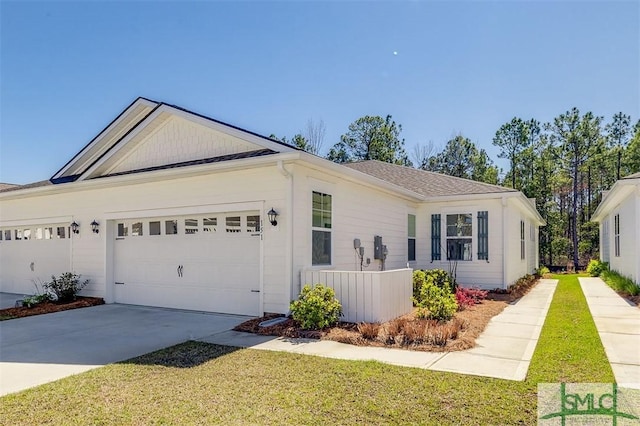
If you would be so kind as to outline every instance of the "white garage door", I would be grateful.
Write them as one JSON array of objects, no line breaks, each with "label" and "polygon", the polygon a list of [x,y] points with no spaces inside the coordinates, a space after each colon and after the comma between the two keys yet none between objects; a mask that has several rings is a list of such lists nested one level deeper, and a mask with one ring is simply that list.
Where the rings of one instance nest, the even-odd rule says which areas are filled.
[{"label": "white garage door", "polygon": [[0,229],[0,290],[4,292],[17,293],[28,295],[42,292],[41,284],[50,280],[51,276],[70,271],[71,240],[69,236],[69,229],[67,224],[44,224],[23,226]]},{"label": "white garage door", "polygon": [[116,302],[122,303],[248,315],[260,315],[260,250],[261,226],[259,212],[234,212],[203,215],[125,220],[116,222],[116,238],[114,246],[114,297]]}]

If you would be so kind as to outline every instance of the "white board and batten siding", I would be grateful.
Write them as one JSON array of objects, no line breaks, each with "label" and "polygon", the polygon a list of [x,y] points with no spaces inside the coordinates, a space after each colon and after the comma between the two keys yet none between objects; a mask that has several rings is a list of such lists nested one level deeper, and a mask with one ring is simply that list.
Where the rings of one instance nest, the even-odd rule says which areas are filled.
[{"label": "white board and batten siding", "polygon": [[342,321],[355,323],[362,322],[385,322],[409,313],[412,309],[412,269],[404,269],[381,271],[344,271],[322,270],[307,270],[302,272],[302,281],[306,284],[323,284],[333,289],[342,305],[343,313]]},{"label": "white board and batten siding", "polygon": [[[621,201],[603,221],[603,226],[607,221],[609,224],[609,232],[607,244],[609,248],[609,258],[610,268],[631,279],[638,284],[640,281],[640,186],[636,191],[630,194]],[[616,256],[615,243],[615,216],[619,215],[619,252]]]}]

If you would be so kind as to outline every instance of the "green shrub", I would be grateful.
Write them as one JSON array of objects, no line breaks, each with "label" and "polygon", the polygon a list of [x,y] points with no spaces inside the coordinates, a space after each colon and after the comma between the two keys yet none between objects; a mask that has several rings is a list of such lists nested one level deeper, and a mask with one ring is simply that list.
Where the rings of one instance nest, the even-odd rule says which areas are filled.
[{"label": "green shrub", "polygon": [[426,273],[422,270],[415,270],[413,273],[413,299],[414,301],[419,299],[420,291],[422,287],[426,282]]},{"label": "green shrub", "polygon": [[630,278],[620,275],[618,272],[604,269],[600,276],[611,288],[618,292],[627,294],[633,296],[640,294],[640,286],[634,283]]},{"label": "green shrub", "polygon": [[413,274],[413,295],[414,305],[417,306],[417,304],[421,299],[421,295],[420,297],[422,287],[427,283],[433,284],[440,288],[446,288],[451,294],[455,293],[456,286],[454,284],[448,272],[441,269],[432,269],[430,270],[416,270]]},{"label": "green shrub", "polygon": [[418,299],[414,299],[414,304],[418,307],[417,314],[417,318],[425,318],[443,321],[447,321],[451,319],[458,309],[458,305],[456,301],[455,295],[451,293],[449,287],[442,288],[427,280],[420,290]]},{"label": "green shrub", "polygon": [[447,271],[440,269],[432,269],[430,270],[426,270],[425,273],[426,280],[431,282],[440,288],[447,288],[450,293],[455,293],[456,285],[455,287],[454,281],[451,276]]},{"label": "green shrub", "polygon": [[550,273],[550,269],[543,265],[537,269],[535,276],[536,275],[540,277]]},{"label": "green shrub", "polygon": [[55,295],[58,302],[63,303],[75,300],[77,293],[88,284],[89,280],[86,280],[80,284],[80,279],[81,275],[69,272],[61,274],[58,278],[52,275],[52,281],[48,283],[44,283],[42,287]]},{"label": "green shrub", "polygon": [[300,324],[303,329],[320,329],[335,325],[342,314],[342,307],[339,301],[335,297],[335,293],[333,289],[320,284],[317,284],[313,286],[305,285],[297,300],[291,302],[290,307],[293,319]]},{"label": "green shrub", "polygon": [[608,263],[604,262],[602,262],[596,259],[591,259],[588,265],[586,272],[590,274],[590,276],[595,277],[597,277],[601,275],[604,271],[608,269]]}]

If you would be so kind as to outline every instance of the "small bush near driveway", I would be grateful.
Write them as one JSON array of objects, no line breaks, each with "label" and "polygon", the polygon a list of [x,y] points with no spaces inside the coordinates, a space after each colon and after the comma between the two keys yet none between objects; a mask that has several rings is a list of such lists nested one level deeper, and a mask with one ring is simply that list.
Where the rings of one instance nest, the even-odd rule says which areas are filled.
[{"label": "small bush near driveway", "polygon": [[77,293],[88,284],[89,280],[85,280],[81,284],[80,279],[81,275],[70,272],[65,272],[58,277],[52,276],[52,281],[42,284],[44,288],[55,295],[58,303],[66,303],[75,300]]},{"label": "small bush near driveway", "polygon": [[305,285],[298,299],[290,303],[290,309],[294,320],[299,323],[302,328],[306,330],[313,329],[313,330],[322,329],[337,324],[342,313],[342,307],[339,301],[336,299],[334,290],[321,284],[317,284],[313,286]]}]

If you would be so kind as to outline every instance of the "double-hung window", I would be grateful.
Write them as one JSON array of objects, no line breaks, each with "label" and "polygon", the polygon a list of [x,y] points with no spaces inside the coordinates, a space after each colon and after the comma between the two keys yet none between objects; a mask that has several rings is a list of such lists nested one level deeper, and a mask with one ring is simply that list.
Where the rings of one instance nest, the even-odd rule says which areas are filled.
[{"label": "double-hung window", "polygon": [[332,225],[332,196],[314,191],[312,194],[312,265],[331,265]]},{"label": "double-hung window", "polygon": [[472,260],[472,231],[473,217],[471,213],[465,213],[461,214],[446,214],[447,260],[461,260],[468,261]]},{"label": "double-hung window", "polygon": [[614,215],[614,253],[616,257],[620,257],[620,221],[619,214]]},{"label": "double-hung window", "polygon": [[408,213],[408,261],[416,261],[416,216]]},{"label": "double-hung window", "polygon": [[524,260],[525,258],[525,222],[521,220],[520,223],[520,241],[521,259]]}]

